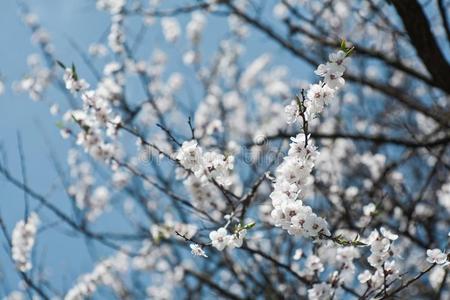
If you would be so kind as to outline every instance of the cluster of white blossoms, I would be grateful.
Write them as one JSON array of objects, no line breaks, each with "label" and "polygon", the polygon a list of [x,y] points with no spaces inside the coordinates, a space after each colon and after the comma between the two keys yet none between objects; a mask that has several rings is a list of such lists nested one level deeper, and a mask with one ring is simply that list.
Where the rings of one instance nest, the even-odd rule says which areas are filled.
[{"label": "cluster of white blossoms", "polygon": [[[70,167],[70,175],[74,180],[68,188],[68,194],[73,197],[78,208],[86,213],[87,220],[92,221],[101,215],[108,206],[110,197],[109,190],[104,186],[94,187],[95,179],[92,173],[91,166],[89,163],[81,161],[79,157],[79,153],[73,149],[68,152],[68,163]],[[120,174],[119,172],[114,174]]]},{"label": "cluster of white blossoms", "polygon": [[201,180],[195,176],[190,176],[182,182],[186,188],[189,192],[191,196],[192,205],[196,208],[202,211],[210,214],[211,218],[218,221],[222,219],[222,214],[221,212],[225,210],[227,206],[227,202],[223,200],[220,194],[220,190],[215,186],[211,183],[206,183]]},{"label": "cluster of white blossoms", "polygon": [[192,14],[192,18],[186,27],[186,34],[192,44],[198,44],[200,41],[202,32],[206,24],[206,18],[204,14],[200,12],[195,12]]},{"label": "cluster of white blossoms", "polygon": [[[198,193],[202,198],[207,200],[215,191],[211,189],[210,182],[214,182],[221,186],[227,187],[231,185],[233,178],[231,172],[234,167],[234,155],[225,156],[219,153],[212,151],[204,152],[195,140],[191,140],[183,143],[176,156],[176,158],[183,167],[193,172],[196,179],[190,179],[190,175],[185,181],[188,185],[192,186],[192,189]],[[227,247],[232,248],[241,247],[247,230],[243,228],[236,229],[233,234],[228,234],[226,226],[220,228],[216,231],[211,231],[209,235],[213,247],[220,251]],[[203,250],[198,247],[191,246],[192,253],[196,255],[205,256]],[[201,193],[197,191],[202,190],[202,186],[206,189]],[[203,203],[198,203],[197,207],[203,206]]]},{"label": "cluster of white blossoms", "polygon": [[88,298],[95,293],[99,285],[107,286],[113,289],[117,295],[123,295],[126,293],[125,288],[121,281],[117,279],[117,274],[126,272],[128,269],[128,255],[122,252],[118,252],[117,254],[98,263],[92,272],[81,276],[78,280],[77,284],[68,291],[64,298],[66,300],[80,300]]},{"label": "cluster of white blossoms", "polygon": [[119,14],[117,14],[112,16],[111,21],[111,25],[110,32],[108,36],[108,44],[111,50],[115,53],[122,53],[125,49],[124,45],[125,39],[125,35],[123,27],[123,15]]},{"label": "cluster of white blossoms", "polygon": [[22,272],[28,271],[32,268],[32,264],[30,258],[31,252],[34,244],[38,226],[40,221],[38,215],[33,211],[26,220],[22,220],[17,223],[12,233],[12,258],[15,263],[17,268]]},{"label": "cluster of white blossoms", "polygon": [[207,22],[207,18],[203,13],[199,12],[194,12],[192,15],[191,20],[187,23],[186,28],[186,35],[190,43],[189,48],[183,55],[183,60],[184,64],[189,65],[200,62],[201,57],[198,45],[199,45],[202,39],[202,33],[205,27]]},{"label": "cluster of white blossoms", "polygon": [[207,258],[208,257],[201,246],[197,244],[190,244],[191,252],[193,255],[200,256]]},{"label": "cluster of white blossoms", "polygon": [[[111,102],[116,95],[106,91],[103,82],[100,82],[96,90],[88,90],[88,85],[83,79],[79,79],[74,68],[67,68],[63,78],[67,89],[72,92],[79,92],[83,101],[83,105],[82,109],[76,110],[70,110],[65,113],[63,117],[63,122],[65,126],[72,121],[75,121],[81,129],[77,135],[77,144],[83,146],[86,152],[96,159],[106,161],[113,157],[118,157],[120,152],[114,141],[117,135],[117,130],[121,121],[120,116],[114,115],[112,111]],[[106,65],[105,69],[111,66]],[[66,133],[67,129],[61,132]],[[63,135],[63,137],[68,137],[68,135]],[[117,85],[116,82],[113,86]]]},{"label": "cluster of white blossoms", "polygon": [[177,41],[181,33],[181,30],[178,22],[177,19],[170,17],[166,17],[161,20],[161,27],[162,25],[163,34],[167,42],[173,43]]},{"label": "cluster of white blossoms", "polygon": [[184,141],[176,156],[176,158],[184,168],[193,172],[195,176],[205,183],[211,180],[222,186],[228,186],[232,184],[231,172],[234,167],[234,156],[230,155],[226,156],[222,154],[212,151],[203,152],[202,148],[198,144],[196,140]]},{"label": "cluster of white blossoms", "polygon": [[310,118],[312,118],[317,115],[321,113],[326,105],[329,105],[334,96],[335,90],[331,88],[327,85],[325,85],[320,81],[319,84],[315,84],[311,85],[308,91],[306,96],[306,100],[304,104],[306,108],[306,112]]},{"label": "cluster of white blossoms", "polygon": [[318,284],[314,284],[312,288],[308,290],[308,299],[313,300],[329,300],[333,298],[333,293],[334,289],[332,288],[331,284],[325,283],[316,283]]},{"label": "cluster of white blossoms", "polygon": [[256,82],[257,74],[259,74],[266,66],[270,61],[271,58],[269,54],[263,54],[256,59],[249,65],[241,76],[239,82],[239,87],[244,90],[248,90],[254,86]]},{"label": "cluster of white blossoms", "polygon": [[30,68],[30,73],[26,74],[20,81],[15,81],[13,84],[13,90],[17,92],[26,92],[34,102],[42,99],[44,93],[48,87],[51,82],[52,74],[51,70],[43,66],[37,54],[32,54],[28,56],[27,63]]},{"label": "cluster of white blossoms", "polygon": [[367,239],[366,243],[370,245],[370,249],[371,253],[367,260],[370,265],[376,270],[373,274],[368,269],[358,275],[358,279],[362,285],[366,283],[372,287],[376,288],[382,286],[386,280],[387,282],[391,282],[399,277],[399,270],[393,258],[395,252],[392,246],[393,241],[398,240],[398,235],[394,234],[383,227],[380,227],[380,233],[377,229],[373,230]]},{"label": "cluster of white blossoms", "polygon": [[[348,59],[347,55],[344,51],[340,50],[337,52],[329,55],[329,61],[325,64],[320,64],[314,73],[324,78],[317,84],[311,84],[307,90],[303,105],[305,109],[303,112],[307,121],[314,118],[323,111],[324,107],[330,103],[339,89],[342,88],[345,83],[343,76]],[[294,100],[289,105],[285,107],[285,111],[287,118],[287,123],[290,124],[297,122],[302,112],[298,102]]]},{"label": "cluster of white blossoms", "polygon": [[[37,101],[42,99],[45,92],[51,83],[53,78],[53,74],[52,63],[45,59],[43,64],[40,60],[38,52],[28,55],[27,62],[28,66],[31,70],[28,74],[24,75],[22,79],[13,83],[13,90],[20,92],[24,92],[28,93],[32,100]],[[32,42],[38,45],[41,50],[48,56],[52,56],[54,51],[54,45],[51,43],[50,34],[42,27],[36,14],[25,11],[22,17],[24,23],[28,26],[32,33]]]},{"label": "cluster of white blossoms", "polygon": [[20,291],[12,291],[12,292],[8,294],[5,298],[2,299],[6,300],[23,300],[27,299],[26,294]]},{"label": "cluster of white blossoms", "polygon": [[444,265],[448,264],[448,254],[447,254],[436,248],[437,249],[428,249],[426,252],[427,256],[427,260],[428,262],[433,264]]},{"label": "cluster of white blossoms", "polygon": [[[151,280],[146,290],[149,299],[177,299],[177,293],[180,282],[185,276],[185,265],[182,261],[175,266],[170,263],[175,257],[169,243],[162,243],[156,246],[154,242],[150,240],[145,240],[142,244],[138,255],[132,258],[131,263],[130,270],[135,270],[151,274]],[[202,252],[192,245],[191,250],[199,254]]]},{"label": "cluster of white blossoms", "polygon": [[104,45],[100,43],[94,43],[89,46],[88,51],[89,54],[94,57],[102,57],[106,56],[108,52],[108,48]]},{"label": "cluster of white blossoms", "polygon": [[126,3],[126,0],[97,0],[96,7],[100,10],[104,10],[108,11],[112,14],[116,14],[121,12]]},{"label": "cluster of white blossoms", "polygon": [[89,201],[89,205],[90,209],[86,216],[88,220],[92,221],[102,214],[103,212],[108,206],[110,198],[110,193],[107,187],[103,186],[98,186],[93,192],[90,197]]},{"label": "cluster of white blossoms", "polygon": [[89,87],[88,83],[83,79],[78,79],[76,73],[75,73],[73,68],[66,68],[63,77],[63,81],[64,79],[66,89],[73,93],[85,90]]},{"label": "cluster of white blossoms", "polygon": [[[291,234],[319,238],[323,235],[330,235],[326,221],[315,214],[309,206],[304,205],[302,200],[306,189],[313,181],[311,174],[318,152],[316,148],[304,133],[300,133],[295,138],[291,138],[290,148],[288,154],[276,171],[276,180],[274,184],[274,189],[270,196],[274,208],[271,213],[274,224],[286,230]],[[347,54],[341,50],[336,53],[330,54],[329,61],[325,65],[321,64],[315,72],[324,78],[324,83],[310,85],[303,103],[294,101],[285,108],[288,123],[294,123],[299,121],[301,116],[306,122],[312,120],[315,116],[323,111],[325,105],[329,104],[335,94],[343,85],[345,81],[342,77],[345,70],[346,59]]]},{"label": "cluster of white blossoms", "polygon": [[246,236],[247,230],[245,229],[240,229],[236,230],[233,234],[228,234],[226,227],[222,227],[215,231],[211,231],[209,235],[211,242],[213,247],[220,251],[224,250],[225,246],[231,249],[241,247],[243,243],[244,237]]},{"label": "cluster of white blossoms", "polygon": [[318,75],[324,78],[325,85],[334,90],[338,90],[344,86],[345,82],[344,78],[342,77],[345,71],[345,67],[347,60],[347,55],[344,51],[340,50],[337,52],[329,55],[329,61],[325,64],[320,64],[315,72]]}]

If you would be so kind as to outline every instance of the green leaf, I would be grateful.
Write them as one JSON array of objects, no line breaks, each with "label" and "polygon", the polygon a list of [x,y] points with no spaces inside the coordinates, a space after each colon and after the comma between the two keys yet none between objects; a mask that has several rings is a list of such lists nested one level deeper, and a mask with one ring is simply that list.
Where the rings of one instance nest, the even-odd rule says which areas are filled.
[{"label": "green leaf", "polygon": [[59,129],[63,129],[65,127],[63,122],[62,121],[58,121],[56,124],[56,127]]},{"label": "green leaf", "polygon": [[346,52],[346,56],[348,57],[352,55],[355,48],[352,46],[351,48],[347,49],[348,50],[344,52]]},{"label": "green leaf", "polygon": [[73,62],[71,67],[72,71],[72,75],[75,81],[78,81],[78,75],[76,71],[76,68]]},{"label": "green leaf", "polygon": [[353,241],[348,240],[343,237],[341,234],[333,238],[333,241],[338,244],[342,246],[366,246],[368,245],[364,243],[360,241],[359,240],[359,234],[357,235]]},{"label": "green leaf", "polygon": [[236,234],[237,234],[241,231],[244,230],[248,230],[254,227],[257,224],[254,222],[250,222],[250,223],[243,225],[241,223],[236,225],[234,228],[233,232]]},{"label": "green leaf", "polygon": [[368,245],[360,241],[353,241],[352,244],[354,246],[368,246]]},{"label": "green leaf", "polygon": [[56,61],[57,65],[59,65],[64,71],[66,68],[66,67],[61,61],[57,60]]},{"label": "green leaf", "polygon": [[345,39],[341,39],[340,48],[343,52],[345,52],[346,57],[347,57],[351,56],[355,48],[354,46],[348,47],[348,46]]},{"label": "green leaf", "polygon": [[346,52],[347,50],[346,44],[346,40],[345,39],[341,39],[341,42],[340,47],[342,51]]},{"label": "green leaf", "polygon": [[252,223],[249,223],[243,226],[242,229],[247,229],[247,230],[252,228],[257,224],[254,222],[250,222]]}]

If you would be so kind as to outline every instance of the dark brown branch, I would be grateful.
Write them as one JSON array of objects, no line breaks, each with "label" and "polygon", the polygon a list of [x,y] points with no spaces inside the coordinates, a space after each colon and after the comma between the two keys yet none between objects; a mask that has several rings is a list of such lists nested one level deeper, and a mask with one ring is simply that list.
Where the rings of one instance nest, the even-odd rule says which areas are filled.
[{"label": "dark brown branch", "polygon": [[[409,148],[431,148],[445,145],[450,143],[450,136],[445,137],[433,140],[434,141],[417,141],[400,138],[384,136],[385,135],[371,135],[348,133],[339,132],[331,133],[315,132],[311,132],[311,137],[317,139],[329,139],[333,140],[338,139],[349,139],[355,141],[369,142],[377,144],[389,144],[396,145]],[[267,140],[273,140],[281,138],[289,138],[296,134],[292,133],[281,132],[275,135],[267,137]]]},{"label": "dark brown branch", "polygon": [[434,268],[435,264],[434,264],[430,266],[430,267],[416,275],[416,276],[407,282],[403,285],[393,291],[389,293],[388,293],[381,298],[379,299],[384,299],[393,298],[394,296],[394,295],[403,290],[415,282],[427,273],[432,269]]},{"label": "dark brown branch", "polygon": [[391,0],[397,12],[401,18],[404,26],[411,40],[412,45],[415,47],[417,54],[421,59],[423,63],[435,81],[442,89],[448,93],[450,93],[450,85],[448,81],[448,77],[450,73],[450,66],[439,46],[431,30],[431,25],[418,1],[414,0]]},{"label": "dark brown branch", "polygon": [[212,281],[210,276],[188,269],[184,269],[187,274],[192,276],[204,283],[220,294],[224,296],[229,299],[240,300],[244,298],[239,297],[239,296],[232,293],[226,289],[221,287],[216,283]]},{"label": "dark brown branch", "polygon": [[[115,244],[108,240],[104,237],[89,230],[85,227],[78,224],[58,208],[47,200],[46,198],[30,188],[30,187],[21,182],[10,174],[1,164],[0,166],[0,173],[6,178],[8,182],[25,192],[32,198],[36,200],[55,214],[59,218],[63,221],[70,227],[76,231],[80,232],[88,237],[96,240],[102,244],[110,248],[120,251],[122,251],[121,247]],[[129,256],[135,256],[139,254],[131,252],[126,252]]]}]

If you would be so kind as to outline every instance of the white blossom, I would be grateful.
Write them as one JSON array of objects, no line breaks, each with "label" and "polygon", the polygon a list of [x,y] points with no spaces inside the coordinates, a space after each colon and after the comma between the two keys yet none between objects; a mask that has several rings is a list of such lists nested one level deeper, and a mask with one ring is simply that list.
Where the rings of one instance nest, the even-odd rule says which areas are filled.
[{"label": "white blossom", "polygon": [[363,284],[369,282],[371,280],[372,274],[369,272],[371,271],[365,270],[363,273],[359,274],[357,278],[358,278],[359,282]]},{"label": "white blossom", "polygon": [[342,66],[332,62],[327,62],[329,63],[319,65],[315,72],[315,73],[320,76],[325,78],[324,79],[325,84],[329,86],[329,88],[334,89],[339,89],[343,87],[345,83],[345,81],[343,77],[342,77],[345,70],[345,67]]},{"label": "white blossom", "polygon": [[4,83],[0,78],[0,96],[4,93],[5,89],[5,87]]},{"label": "white blossom", "polygon": [[191,252],[194,255],[198,256],[202,256],[206,258],[208,257],[200,245],[196,244],[190,244]]},{"label": "white blossom", "polygon": [[113,256],[99,262],[91,272],[80,276],[76,283],[66,294],[64,298],[66,300],[81,300],[92,296],[100,285],[110,286],[116,293],[120,294],[124,292],[125,287],[122,286],[122,282],[116,279],[118,274],[126,272],[128,269],[128,255],[120,251]]},{"label": "white blossom", "polygon": [[212,243],[212,246],[216,248],[217,250],[222,251],[228,244],[231,237],[228,234],[226,229],[222,227],[215,231],[211,231],[209,235],[209,237]]},{"label": "white blossom", "polygon": [[427,261],[430,263],[435,263],[441,265],[446,263],[447,261],[447,254],[443,252],[439,249],[429,249],[426,251],[427,257]]},{"label": "white blossom", "polygon": [[176,42],[179,37],[181,33],[181,30],[178,22],[177,19],[170,17],[166,17],[161,20],[161,24],[163,32],[165,38],[168,42],[172,43]]},{"label": "white blossom", "polygon": [[182,146],[179,151],[176,157],[185,168],[190,169],[194,171],[199,170],[201,167],[200,162],[201,164],[201,158],[202,152],[201,148],[198,147],[198,145],[197,141],[193,140],[189,141],[183,142]]},{"label": "white blossom", "polygon": [[63,79],[65,83],[66,89],[67,89],[73,93],[81,91],[87,89],[89,86],[85,80],[83,79],[78,79],[76,74],[72,68],[66,68],[65,70]]},{"label": "white blossom", "polygon": [[297,249],[294,254],[293,259],[296,260],[300,260],[303,255],[303,253],[302,249]]},{"label": "white blossom", "polygon": [[299,114],[299,108],[297,103],[294,99],[290,104],[285,107],[286,121],[288,124],[292,124],[296,122],[298,120]]},{"label": "white blossom", "polygon": [[312,288],[308,290],[308,298],[311,300],[330,300],[332,297],[332,291],[333,291],[330,284],[324,283],[320,283],[318,284],[314,284]]},{"label": "white blossom", "polygon": [[14,291],[10,293],[3,299],[6,300],[25,300],[26,298],[25,294],[22,292],[18,291]]},{"label": "white blossom", "polygon": [[88,50],[89,54],[95,57],[103,57],[107,55],[108,50],[103,44],[95,43],[90,45]]},{"label": "white blossom", "polygon": [[450,212],[450,181],[449,181],[444,184],[441,187],[436,193],[438,198],[439,204],[443,206],[445,208]]},{"label": "white blossom", "polygon": [[394,241],[398,239],[398,235],[395,234],[383,227],[380,227],[380,231],[382,235],[390,240]]},{"label": "white blossom", "polygon": [[97,1],[96,5],[98,9],[110,11],[109,12],[112,14],[116,14],[120,12],[125,5],[126,4],[126,0],[97,0]]},{"label": "white blossom", "polygon": [[239,231],[231,235],[231,236],[228,241],[228,245],[227,246],[231,248],[238,248],[242,247],[243,241],[247,233],[247,230],[243,229],[244,230],[239,230]]},{"label": "white blossom", "polygon": [[429,279],[430,283],[433,288],[433,289],[438,290],[445,279],[446,277],[446,272],[444,268],[440,267],[435,267],[430,273]]},{"label": "white blossom", "polygon": [[197,44],[199,43],[201,38],[201,34],[206,24],[206,18],[203,13],[197,12],[192,13],[192,17],[191,21],[187,24],[186,29],[187,36],[190,40],[192,43]]},{"label": "white blossom", "polygon": [[265,67],[270,61],[271,60],[271,56],[267,54],[263,54],[252,62],[246,69],[244,73],[241,76],[240,81],[239,79],[239,84],[242,89],[247,90],[251,88],[256,82],[258,75]]},{"label": "white blossom", "polygon": [[25,272],[31,270],[32,266],[31,257],[31,252],[34,245],[38,226],[40,221],[38,215],[33,211],[26,220],[22,220],[17,223],[13,231],[12,236],[12,257],[17,267],[21,272]]},{"label": "white blossom", "polygon": [[304,104],[307,109],[307,114],[312,117],[318,114],[322,113],[325,106],[330,104],[330,102],[333,98],[334,94],[334,90],[327,85],[323,85],[320,81],[319,84],[310,85],[306,96],[307,100]]}]

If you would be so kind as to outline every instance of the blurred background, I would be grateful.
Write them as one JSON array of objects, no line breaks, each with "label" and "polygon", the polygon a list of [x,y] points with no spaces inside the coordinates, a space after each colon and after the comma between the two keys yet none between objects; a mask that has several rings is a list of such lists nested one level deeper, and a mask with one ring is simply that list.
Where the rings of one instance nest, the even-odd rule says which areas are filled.
[{"label": "blurred background", "polygon": [[[344,77],[347,81],[345,89],[327,109],[323,117],[311,123],[311,131],[321,153],[314,190],[308,191],[314,210],[327,217],[332,227],[354,233],[366,230],[358,221],[367,206],[376,202],[380,213],[366,229],[384,224],[409,241],[402,246],[408,259],[404,271],[416,271],[413,259],[430,247],[444,247],[447,242],[450,202],[441,201],[437,193],[448,179],[448,145],[450,138],[449,88],[446,84],[445,64],[425,59],[431,47],[415,44],[392,3],[402,1],[301,1],[275,1],[234,1],[249,4],[243,11],[227,4],[207,16],[207,23],[198,46],[207,70],[215,56],[229,45],[243,51],[237,60],[236,73],[230,72],[238,81],[248,66],[258,60],[262,68],[253,75],[256,83],[247,90],[237,83],[229,84],[227,74],[219,74],[214,83],[225,92],[238,91],[248,111],[243,124],[234,124],[241,146],[236,165],[246,162],[236,170],[246,191],[272,159],[269,155],[261,165],[251,165],[244,156],[263,153],[286,153],[290,137],[298,133],[298,125],[286,126],[283,109],[301,89],[318,80],[314,72],[318,64],[328,60],[328,54],[339,48],[342,37],[356,45],[356,53]],[[1,0],[0,5],[0,79],[4,87],[0,97],[0,146],[3,163],[15,178],[29,186],[67,214],[78,212],[63,187],[62,173],[68,174],[67,153],[75,144],[73,140],[60,138],[61,118],[49,113],[57,105],[64,112],[74,103],[80,107],[81,99],[72,96],[59,85],[50,85],[37,100],[16,89],[38,59],[46,68],[54,67],[54,58],[69,66],[73,63],[79,76],[95,87],[106,63],[124,59],[110,51],[103,57],[91,59],[87,51],[93,43],[107,44],[113,12],[96,8],[104,0],[33,0],[25,1]],[[169,82],[171,74],[182,74],[184,87],[167,103],[183,113],[168,111],[169,121],[181,141],[189,138],[188,117],[196,118],[196,108],[210,96],[196,77],[205,70],[186,65],[183,57],[190,47],[184,32],[193,15],[188,12],[175,15],[183,32],[176,43],[167,42],[159,18],[148,18],[138,13],[127,15],[124,27],[128,44],[136,60],[146,61],[151,67],[158,50],[166,55],[166,69],[161,77],[163,83]],[[112,254],[114,250],[74,232],[35,200],[29,209],[39,213],[42,222],[33,252],[34,272],[43,271],[57,290],[67,291],[80,275],[91,271],[98,259]],[[0,215],[9,233],[25,215],[25,203],[31,197],[0,175]],[[450,32],[441,17],[449,14],[449,1],[417,1],[429,20],[428,28],[436,40],[444,61],[450,59]],[[276,256],[290,260],[296,248],[314,251],[315,246],[282,232],[265,219],[261,223],[261,248],[272,254],[272,243],[278,243]],[[111,199],[111,207],[92,224],[97,232],[121,233],[135,229],[124,215],[125,205],[131,196],[119,190]],[[20,279],[6,249],[0,251],[0,298],[17,289]],[[147,97],[136,74],[131,71],[123,92],[132,107],[138,107]],[[262,211],[270,202],[271,183],[264,182],[247,215],[262,220],[267,211]],[[24,15],[36,15],[43,29],[40,38],[49,39],[52,46],[53,58],[46,56],[36,41],[36,35],[24,21]],[[208,147],[229,151],[227,142],[233,139],[225,131],[199,141]],[[151,142],[162,131],[155,126],[155,121],[142,110],[136,123],[144,128]],[[222,256],[215,253],[207,263],[196,261],[198,268],[208,274],[220,267],[227,268]],[[159,0],[158,10],[165,11],[178,7],[197,5],[203,1]],[[181,182],[174,180],[176,173],[164,168],[163,177],[174,184],[176,193],[188,195]],[[151,189],[136,177],[129,185],[153,196]],[[104,165],[95,170],[97,185],[108,181]],[[127,12],[132,11],[135,3],[157,3],[156,1],[125,1]],[[178,245],[181,259],[190,256],[187,244]],[[148,205],[158,214],[166,213],[148,196]],[[298,287],[287,274],[286,293]],[[150,164],[142,163],[141,168],[159,180]],[[136,150],[134,138],[124,138],[126,147]],[[170,208],[169,196],[163,195],[155,199]],[[252,261],[238,251],[235,257],[237,262]],[[201,228],[199,235],[205,241],[211,228]],[[84,161],[99,166],[87,154]],[[267,145],[256,145],[260,136]],[[294,3],[298,9],[288,8],[286,3]],[[277,268],[281,279],[286,272]],[[360,262],[359,268],[367,267],[367,262]],[[237,22],[236,14],[247,21]],[[53,80],[62,80],[62,71]],[[150,231],[153,224],[147,224],[145,230]],[[224,209],[218,216],[223,222]],[[260,63],[270,56],[270,63]],[[280,283],[273,279],[273,287]]]},{"label": "blurred background", "polygon": [[[27,62],[36,54],[41,55],[42,51],[31,39],[31,31],[22,20],[22,5],[19,1],[7,0],[0,2],[0,74],[5,87],[4,93],[0,97],[0,141],[8,166],[15,176],[22,177],[19,144],[22,143],[27,180],[28,184],[41,194],[50,196],[50,200],[69,211],[70,207],[53,162],[54,158],[63,166],[66,162],[67,152],[71,145],[69,141],[61,139],[57,124],[58,120],[49,113],[50,107],[56,103],[62,107],[67,106],[65,96],[57,88],[50,88],[40,101],[32,101],[28,94],[15,91],[12,86],[30,71]],[[90,45],[96,42],[104,42],[110,26],[109,15],[96,9],[95,1],[83,0],[34,0],[24,2],[31,13],[36,13],[42,26],[49,34],[55,49],[55,56],[66,64],[75,63],[79,72],[89,83],[96,79],[82,59]],[[46,267],[58,287],[69,288],[79,274],[89,271],[95,259],[106,255],[111,251],[99,245],[93,248],[87,243],[80,243],[79,237],[71,237],[65,232],[47,230],[37,242],[37,248],[43,257],[37,257]],[[273,53],[272,62],[289,65],[292,77],[307,81],[312,76],[313,68],[298,60],[292,60],[291,56],[260,34],[251,34],[243,59],[243,64],[266,52]],[[143,59],[150,58],[152,51],[158,48],[166,52],[170,59],[169,70],[179,72],[185,76],[187,81],[193,76],[192,71],[181,62],[181,48],[165,42],[160,26],[157,21],[154,26],[149,27],[143,40],[138,48],[137,54]],[[24,216],[24,192],[8,183],[2,176],[0,180],[0,213],[4,219],[9,230]],[[226,35],[226,20],[218,17],[209,19],[208,29],[205,33],[202,51],[207,55],[213,52],[220,39]],[[4,250],[0,252],[0,275],[3,282],[0,287],[5,295],[16,287],[19,277],[12,271],[14,267]],[[106,230],[122,227],[113,214],[101,218],[97,225]],[[128,25],[132,40],[142,29],[140,20]],[[164,1],[162,8],[168,8],[181,4],[177,1]],[[191,17],[182,15],[178,17],[183,28]],[[192,93],[200,95],[200,86],[194,84],[190,88]],[[140,99],[141,95],[130,90],[130,98]],[[57,270],[58,277],[52,276],[51,270]],[[44,212],[42,218],[52,213]],[[89,251],[95,251],[94,256],[89,255]],[[98,63],[99,67],[106,58]],[[191,94],[189,98],[196,98]]]}]

